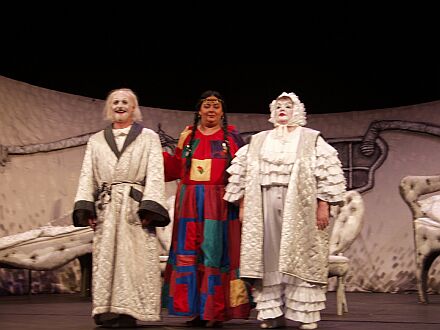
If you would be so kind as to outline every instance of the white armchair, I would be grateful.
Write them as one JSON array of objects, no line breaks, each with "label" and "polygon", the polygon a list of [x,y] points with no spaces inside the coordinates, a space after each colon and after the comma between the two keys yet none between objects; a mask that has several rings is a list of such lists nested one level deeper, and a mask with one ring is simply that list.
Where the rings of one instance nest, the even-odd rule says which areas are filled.
[{"label": "white armchair", "polygon": [[[437,212],[431,207],[426,207],[429,202],[425,195],[440,192],[440,175],[434,176],[407,176],[402,179],[399,186],[401,196],[411,210],[412,216],[415,247],[416,267],[416,277],[419,301],[421,303],[428,303],[427,289],[428,287],[428,276],[429,270],[433,262],[440,254],[440,219],[439,215],[440,207],[440,202],[436,202],[437,206]],[[435,203],[431,196],[431,204]]]},{"label": "white armchair", "polygon": [[360,232],[362,227],[364,210],[364,203],[362,197],[359,192],[352,190],[345,193],[343,203],[339,206],[331,206],[331,212],[334,222],[329,243],[329,277],[337,277],[336,297],[337,305],[337,315],[341,315],[348,310],[347,302],[345,292],[345,281],[347,273],[349,269],[349,259],[342,254],[349,248]]}]

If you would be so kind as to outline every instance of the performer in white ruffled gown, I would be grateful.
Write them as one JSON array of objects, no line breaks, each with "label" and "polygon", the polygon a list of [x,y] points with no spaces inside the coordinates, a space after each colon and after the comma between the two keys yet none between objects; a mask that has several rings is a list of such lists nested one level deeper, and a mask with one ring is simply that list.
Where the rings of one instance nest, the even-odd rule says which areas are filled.
[{"label": "performer in white ruffled gown", "polygon": [[323,139],[318,131],[303,127],[306,123],[304,106],[294,93],[283,93],[270,104],[271,115],[270,120],[276,126],[273,130],[261,132],[252,136],[250,143],[239,150],[227,172],[231,174],[224,199],[230,202],[240,203],[240,216],[243,222],[241,252],[240,277],[253,279],[253,295],[262,328],[276,328],[284,325],[285,318],[301,322],[300,329],[315,329],[320,318],[320,311],[325,308],[325,289],[328,273],[328,244],[329,204],[341,202],[346,187],[342,167],[336,150]]}]

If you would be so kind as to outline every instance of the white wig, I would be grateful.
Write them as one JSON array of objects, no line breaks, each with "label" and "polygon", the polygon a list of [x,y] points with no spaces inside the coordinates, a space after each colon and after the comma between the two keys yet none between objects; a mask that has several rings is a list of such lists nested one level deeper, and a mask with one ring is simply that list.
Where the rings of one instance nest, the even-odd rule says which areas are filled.
[{"label": "white wig", "polygon": [[269,121],[270,122],[277,126],[280,124],[276,123],[275,114],[276,104],[279,99],[285,97],[290,98],[294,105],[293,110],[293,114],[286,125],[287,126],[306,126],[306,116],[305,107],[303,103],[301,102],[296,94],[292,92],[290,93],[283,92],[283,93],[279,95],[276,99],[271,102],[269,108],[270,106],[271,115]]}]

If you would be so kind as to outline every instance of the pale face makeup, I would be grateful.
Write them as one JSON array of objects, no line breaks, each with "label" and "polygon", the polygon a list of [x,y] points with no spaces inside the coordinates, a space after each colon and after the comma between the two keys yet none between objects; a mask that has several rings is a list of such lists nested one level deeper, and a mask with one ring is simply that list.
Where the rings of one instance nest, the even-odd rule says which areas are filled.
[{"label": "pale face makeup", "polygon": [[277,124],[283,125],[287,124],[292,117],[293,117],[294,109],[294,104],[290,98],[286,97],[282,97],[276,101],[275,110],[275,120]]},{"label": "pale face makeup", "polygon": [[135,105],[134,101],[131,96],[131,95],[126,92],[122,91],[118,91],[113,93],[111,97],[111,107],[112,119],[114,124],[114,128],[124,128],[130,126],[133,122],[133,114],[135,109]]}]

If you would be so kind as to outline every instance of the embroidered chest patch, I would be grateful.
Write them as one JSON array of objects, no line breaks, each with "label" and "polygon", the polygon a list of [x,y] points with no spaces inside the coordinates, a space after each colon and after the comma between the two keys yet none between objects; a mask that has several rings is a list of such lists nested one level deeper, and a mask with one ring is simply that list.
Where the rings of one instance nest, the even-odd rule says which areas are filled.
[{"label": "embroidered chest patch", "polygon": [[210,181],[211,177],[211,170],[212,160],[210,159],[206,159],[202,160],[196,159],[193,158],[190,173],[190,180],[195,181]]}]

